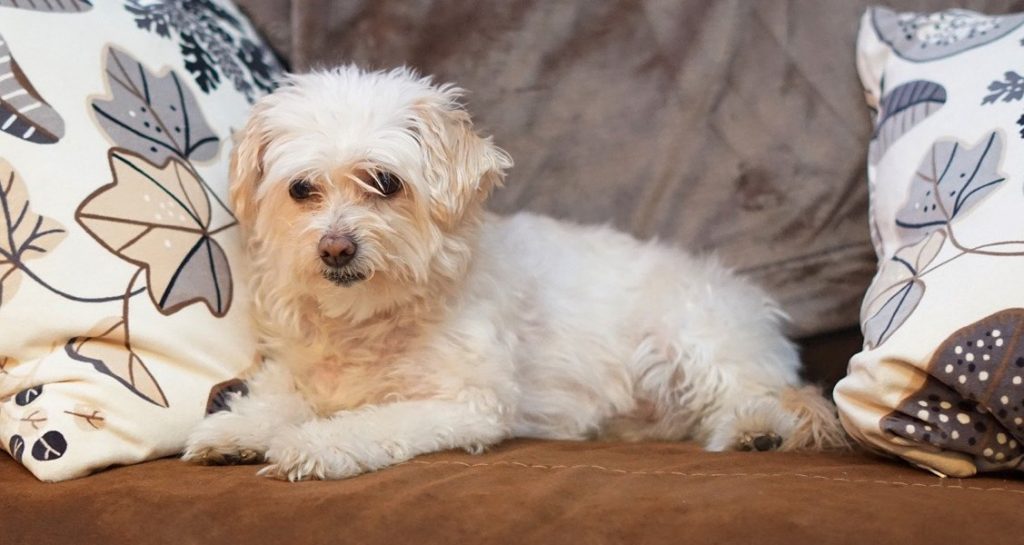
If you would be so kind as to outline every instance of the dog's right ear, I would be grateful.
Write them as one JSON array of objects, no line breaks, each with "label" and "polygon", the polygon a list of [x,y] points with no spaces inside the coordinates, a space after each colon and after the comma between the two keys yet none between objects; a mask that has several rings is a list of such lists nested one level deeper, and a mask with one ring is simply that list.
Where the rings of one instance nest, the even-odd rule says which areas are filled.
[{"label": "dog's right ear", "polygon": [[268,138],[263,115],[265,108],[258,102],[253,108],[246,126],[234,134],[235,145],[230,158],[230,197],[233,213],[243,227],[250,225],[255,217],[256,207],[256,192],[264,173],[264,153]]}]

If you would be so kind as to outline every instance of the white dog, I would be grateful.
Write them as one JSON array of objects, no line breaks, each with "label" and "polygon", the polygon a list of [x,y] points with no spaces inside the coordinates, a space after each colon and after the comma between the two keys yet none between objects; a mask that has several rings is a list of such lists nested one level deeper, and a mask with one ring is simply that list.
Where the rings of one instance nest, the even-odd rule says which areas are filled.
[{"label": "white dog", "polygon": [[210,416],[192,434],[183,458],[207,463],[270,462],[260,473],[288,480],[344,478],[396,464],[425,453],[458,447],[476,453],[511,436],[562,439],[697,440],[710,450],[823,448],[845,444],[831,406],[814,388],[800,386],[796,349],[780,332],[781,312],[762,291],[718,264],[602,227],[585,227],[527,214],[500,217],[484,211],[484,201],[513,163],[506,153],[475,133],[456,86],[435,84],[405,68],[380,73],[345,67],[293,77],[257,104],[233,154],[231,199],[246,236],[252,263],[254,306],[266,362],[249,381],[250,395],[232,399],[229,411]]}]

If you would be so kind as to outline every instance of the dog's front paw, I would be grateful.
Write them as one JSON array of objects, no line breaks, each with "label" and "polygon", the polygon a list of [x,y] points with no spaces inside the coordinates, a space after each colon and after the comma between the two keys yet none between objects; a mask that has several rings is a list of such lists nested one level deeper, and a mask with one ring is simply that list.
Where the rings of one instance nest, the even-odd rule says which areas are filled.
[{"label": "dog's front paw", "polygon": [[308,480],[337,480],[355,476],[364,472],[368,469],[344,448],[332,448],[318,443],[315,438],[306,436],[300,429],[274,439],[266,455],[269,465],[261,469],[258,474],[266,477],[294,482]]},{"label": "dog's front paw", "polygon": [[182,457],[183,461],[208,465],[256,464],[263,461],[263,446],[254,444],[251,438],[246,440],[244,431],[238,428],[241,423],[231,413],[222,413],[210,417],[200,423],[188,438]]},{"label": "dog's front paw", "polygon": [[255,450],[233,447],[187,447],[182,456],[182,460],[203,465],[234,465],[257,464],[264,461],[264,455]]}]

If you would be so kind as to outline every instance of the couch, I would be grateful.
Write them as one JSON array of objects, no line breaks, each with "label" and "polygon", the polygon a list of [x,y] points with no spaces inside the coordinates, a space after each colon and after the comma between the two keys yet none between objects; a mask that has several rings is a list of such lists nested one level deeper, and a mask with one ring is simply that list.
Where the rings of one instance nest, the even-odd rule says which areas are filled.
[{"label": "couch", "polygon": [[[295,71],[349,61],[382,68],[405,63],[470,89],[468,102],[478,124],[517,160],[506,187],[495,195],[491,207],[500,212],[526,209],[583,222],[606,222],[645,238],[656,237],[702,252],[715,250],[727,264],[757,279],[780,300],[791,318],[791,334],[801,344],[807,378],[830,390],[862,343],[857,323],[860,299],[876,268],[867,226],[866,142],[872,128],[853,63],[856,28],[865,0],[462,1],[458,0],[240,0],[241,4]],[[348,481],[289,484],[257,478],[253,467],[200,467],[170,459],[108,470],[86,479],[44,485],[6,456],[0,457],[0,543],[452,543],[456,542],[561,543],[1021,543],[1024,539],[1024,482],[1002,474],[967,480],[943,479],[904,464],[863,453],[706,453],[688,443],[583,443],[516,440],[476,457],[460,452],[439,453]],[[1024,10],[1024,1],[964,1],[961,6],[992,12]],[[949,1],[891,1],[897,9],[940,9]]]}]

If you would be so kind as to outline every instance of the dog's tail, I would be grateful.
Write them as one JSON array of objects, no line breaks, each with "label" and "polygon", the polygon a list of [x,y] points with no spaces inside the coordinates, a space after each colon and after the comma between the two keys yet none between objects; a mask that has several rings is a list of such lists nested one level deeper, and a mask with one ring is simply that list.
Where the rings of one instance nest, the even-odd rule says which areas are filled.
[{"label": "dog's tail", "polygon": [[847,450],[851,448],[849,440],[839,421],[835,405],[823,396],[820,388],[812,385],[785,389],[781,392],[780,401],[783,409],[796,419],[795,427],[782,444],[781,450]]}]

